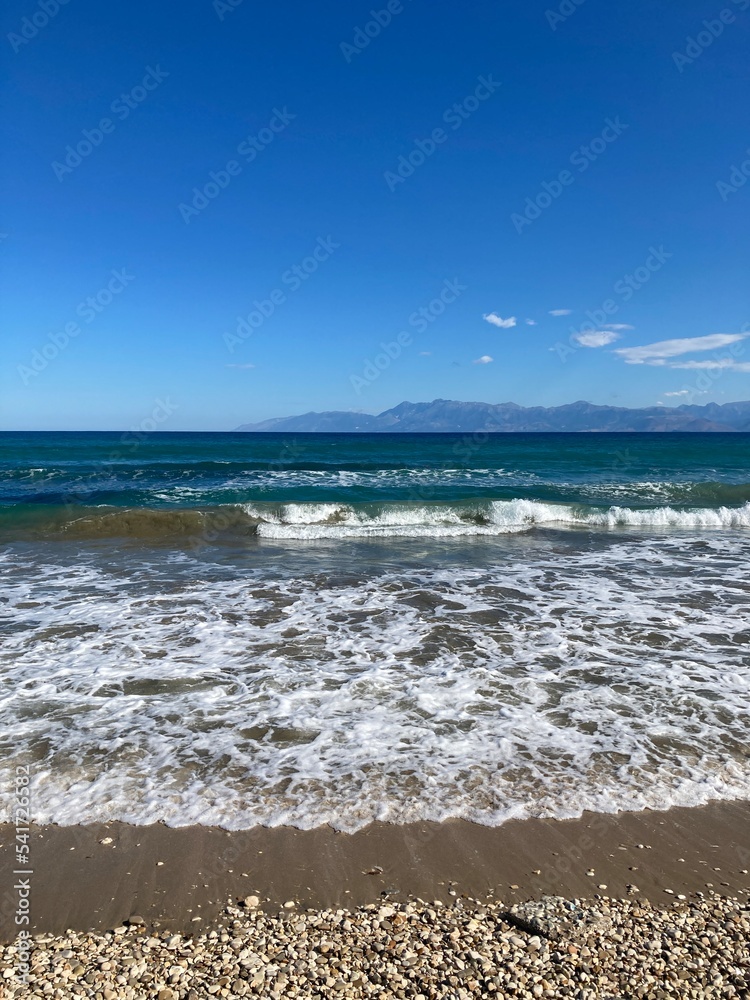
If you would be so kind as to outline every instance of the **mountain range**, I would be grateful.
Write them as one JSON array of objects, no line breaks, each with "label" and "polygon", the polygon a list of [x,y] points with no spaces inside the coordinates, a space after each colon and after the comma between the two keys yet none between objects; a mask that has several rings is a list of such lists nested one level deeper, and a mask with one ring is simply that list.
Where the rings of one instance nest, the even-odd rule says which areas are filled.
[{"label": "mountain range", "polygon": [[275,418],[252,424],[243,424],[235,430],[251,432],[408,433],[451,432],[455,433],[562,432],[709,432],[750,431],[750,401],[721,404],[690,405],[686,404],[675,407],[628,408],[593,404],[581,401],[554,407],[523,407],[511,402],[496,404],[437,399],[430,402],[404,402],[377,415],[347,411],[310,412],[301,415]]}]

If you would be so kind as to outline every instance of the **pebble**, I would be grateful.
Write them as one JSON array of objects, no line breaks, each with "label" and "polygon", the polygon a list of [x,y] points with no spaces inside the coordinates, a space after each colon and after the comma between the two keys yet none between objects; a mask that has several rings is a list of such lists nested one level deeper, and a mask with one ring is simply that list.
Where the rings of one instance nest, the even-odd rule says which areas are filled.
[{"label": "pebble", "polygon": [[353,909],[304,910],[296,903],[282,912],[266,913],[245,899],[240,907],[229,901],[217,925],[190,936],[153,929],[149,937],[135,919],[107,934],[78,933],[35,938],[31,955],[32,977],[27,987],[15,981],[18,953],[15,945],[0,946],[0,996],[60,998],[89,997],[104,1000],[200,1000],[205,997],[340,998],[390,997],[438,1000],[496,997],[570,997],[575,999],[746,997],[750,950],[750,910],[745,902],[711,893],[695,900],[675,899],[660,906],[645,900],[599,898],[592,900],[545,897],[511,905],[490,899],[480,902],[461,897],[446,905],[419,900],[379,902]]},{"label": "pebble", "polygon": [[583,906],[578,902],[555,896],[525,902],[513,905],[509,910],[507,915],[511,922],[521,929],[535,935],[540,935],[554,941],[576,941],[591,934],[595,929],[602,933],[609,927],[609,917],[596,905]]}]

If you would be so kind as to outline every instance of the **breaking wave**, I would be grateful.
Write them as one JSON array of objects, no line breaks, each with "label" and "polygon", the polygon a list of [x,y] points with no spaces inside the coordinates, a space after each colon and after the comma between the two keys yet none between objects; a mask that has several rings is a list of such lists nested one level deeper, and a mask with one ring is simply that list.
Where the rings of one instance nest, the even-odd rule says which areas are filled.
[{"label": "breaking wave", "polygon": [[282,540],[307,540],[355,537],[428,537],[495,536],[547,527],[572,530],[617,529],[750,529],[750,501],[739,507],[687,508],[664,506],[637,509],[623,506],[568,505],[523,499],[463,502],[450,504],[399,503],[274,503],[230,504],[201,508],[38,508],[19,513],[17,508],[6,509],[0,519],[0,530],[6,537],[11,534],[77,539],[126,538],[166,542],[183,538],[198,538],[208,543],[227,538],[255,537]]},{"label": "breaking wave", "polygon": [[603,509],[561,505],[519,499],[508,501],[492,501],[486,505],[414,506],[395,505],[364,509],[349,505],[323,504],[289,504],[275,514],[251,504],[245,508],[249,516],[257,521],[257,532],[261,537],[295,539],[379,535],[430,537],[470,535],[494,535],[527,530],[544,525],[577,528],[605,527],[750,528],[750,502],[737,509],[728,508],[677,510],[667,506],[643,511],[616,506]]}]

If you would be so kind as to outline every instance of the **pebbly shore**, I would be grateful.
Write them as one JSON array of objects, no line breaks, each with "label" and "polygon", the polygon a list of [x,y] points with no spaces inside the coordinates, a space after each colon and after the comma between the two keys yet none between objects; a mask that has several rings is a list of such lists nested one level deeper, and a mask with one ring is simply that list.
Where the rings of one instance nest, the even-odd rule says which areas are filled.
[{"label": "pebbly shore", "polygon": [[264,911],[261,899],[254,895],[227,905],[218,924],[209,931],[191,936],[152,928],[139,915],[105,933],[37,934],[30,939],[28,982],[17,980],[19,950],[17,942],[0,949],[0,995],[9,998],[93,998],[97,1000],[202,1000],[206,997],[329,998],[391,997],[429,1000],[477,997],[517,998],[566,997],[588,1000],[603,998],[750,998],[750,909],[746,901],[710,892],[655,905],[641,898],[614,899],[599,895],[586,900],[551,897],[517,903],[457,898],[448,905],[436,900],[381,901],[350,909],[305,909],[289,899],[279,911]]}]

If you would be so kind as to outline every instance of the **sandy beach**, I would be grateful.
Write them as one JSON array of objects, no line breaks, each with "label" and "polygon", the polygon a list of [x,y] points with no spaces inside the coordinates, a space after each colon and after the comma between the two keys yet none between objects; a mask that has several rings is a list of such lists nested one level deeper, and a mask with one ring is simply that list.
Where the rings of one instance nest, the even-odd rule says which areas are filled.
[{"label": "sandy beach", "polygon": [[[134,827],[121,824],[35,828],[31,844],[31,917],[27,982],[18,980],[19,950],[13,943],[12,892],[4,895],[0,973],[3,997],[93,997],[97,1000],[198,1000],[202,997],[284,996],[511,997],[747,997],[749,983],[750,803],[738,802],[659,812],[583,816],[579,821],[525,820],[491,828],[460,822],[398,826],[377,823],[351,836],[323,828],[307,831],[284,828],[229,832],[213,828]],[[2,827],[2,862],[5,885],[13,882],[12,828]]]},{"label": "sandy beach", "polygon": [[[750,891],[750,803],[733,802],[662,812],[587,815],[577,820],[523,820],[492,828],[459,821],[398,826],[376,823],[354,834],[337,833],[326,827],[308,831],[280,827],[231,832],[205,827],[174,829],[161,825],[137,827],[116,823],[78,827],[35,827],[29,849],[33,867],[30,929],[35,933],[112,929],[137,914],[151,927],[182,932],[204,930],[218,919],[227,900],[257,895],[263,907],[273,912],[292,900],[299,908],[354,907],[384,898],[404,900],[412,897],[449,902],[458,896],[493,897],[508,903],[550,895],[581,897],[628,895],[628,885],[655,903],[668,902],[670,894],[716,893],[745,897]],[[13,828],[2,826],[0,858],[5,886],[13,884]],[[6,900],[0,929],[6,942],[13,934],[12,912]]]}]

